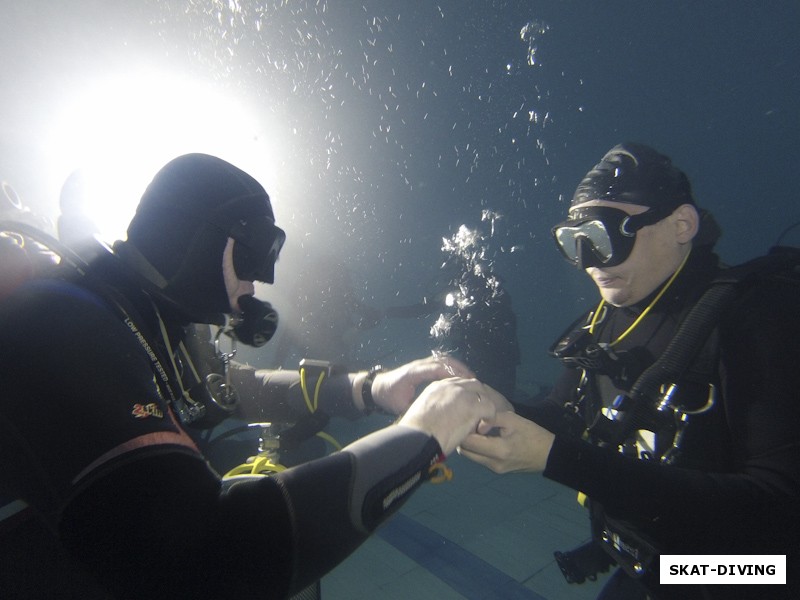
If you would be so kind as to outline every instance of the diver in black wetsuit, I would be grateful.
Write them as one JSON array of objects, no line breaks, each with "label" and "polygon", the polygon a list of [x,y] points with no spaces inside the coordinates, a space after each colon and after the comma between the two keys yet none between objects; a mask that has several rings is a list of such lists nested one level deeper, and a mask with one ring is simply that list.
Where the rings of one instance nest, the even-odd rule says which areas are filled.
[{"label": "diver in black wetsuit", "polygon": [[504,285],[502,277],[492,272],[488,273],[457,257],[446,264],[452,274],[444,290],[424,302],[411,305],[389,307],[382,312],[385,318],[413,318],[438,315],[438,319],[432,329],[432,336],[437,344],[436,353],[455,357],[463,362],[475,373],[477,378],[510,399],[514,398],[516,390],[517,368],[521,361],[521,355],[517,332],[517,321],[510,294]]},{"label": "diver in black wetsuit", "polygon": [[[798,568],[800,537],[800,405],[798,399],[797,358],[800,354],[800,295],[796,276],[762,276],[746,286],[722,314],[685,372],[651,397],[637,394],[639,377],[668,350],[681,322],[716,276],[725,273],[712,249],[719,232],[709,215],[696,207],[687,177],[666,158],[644,145],[627,143],[613,148],[584,178],[573,197],[568,220],[552,229],[559,248],[566,258],[593,278],[603,300],[581,317],[551,349],[567,367],[549,397],[535,406],[516,406],[518,413],[500,413],[494,423],[496,436],[471,435],[462,445],[461,453],[498,472],[534,471],[579,491],[588,498],[594,543],[578,551],[557,555],[568,581],[580,582],[615,564],[620,567],[605,585],[601,598],[797,598],[799,593]],[[667,554],[728,555],[787,555],[787,586],[660,585],[659,556]]]},{"label": "diver in black wetsuit", "polygon": [[[196,447],[193,428],[234,408],[217,405],[188,379],[192,358],[183,346],[185,328],[191,323],[225,323],[225,314],[235,316],[233,334],[245,343],[262,344],[274,333],[276,316],[268,304],[253,298],[255,280],[270,283],[285,234],[276,225],[267,193],[251,176],[218,158],[193,153],[173,160],[158,173],[142,197],[126,238],[89,265],[66,259],[18,284],[0,304],[0,362],[4,389],[0,398],[0,499],[7,501],[0,514],[0,597],[163,598],[283,598],[303,589],[343,560],[429,476],[431,468],[506,401],[454,360],[419,360],[390,371],[348,373],[329,365],[316,398],[322,410],[353,415],[379,409],[403,414],[398,423],[355,442],[338,453],[270,477],[254,477],[224,487]],[[298,373],[252,372],[250,390],[242,393],[242,404],[268,405],[273,413],[305,410]],[[414,402],[415,388],[434,380]]]},{"label": "diver in black wetsuit", "polygon": [[463,306],[442,306],[443,318],[450,319],[447,331],[438,335],[439,351],[456,357],[470,367],[475,373],[477,378],[497,390],[509,399],[513,399],[516,391],[516,371],[521,358],[517,332],[517,323],[510,294],[501,283],[501,278],[495,274],[488,278],[465,269],[454,281],[457,288],[470,296],[469,301]]}]

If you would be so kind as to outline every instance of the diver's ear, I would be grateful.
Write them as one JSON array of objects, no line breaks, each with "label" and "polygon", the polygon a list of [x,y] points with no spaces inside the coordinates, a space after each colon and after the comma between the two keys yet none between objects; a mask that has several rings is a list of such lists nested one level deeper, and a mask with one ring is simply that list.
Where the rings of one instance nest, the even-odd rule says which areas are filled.
[{"label": "diver's ear", "polygon": [[682,244],[689,243],[698,234],[700,218],[696,207],[690,204],[683,204],[673,212],[672,217],[674,221],[676,237],[677,241]]}]

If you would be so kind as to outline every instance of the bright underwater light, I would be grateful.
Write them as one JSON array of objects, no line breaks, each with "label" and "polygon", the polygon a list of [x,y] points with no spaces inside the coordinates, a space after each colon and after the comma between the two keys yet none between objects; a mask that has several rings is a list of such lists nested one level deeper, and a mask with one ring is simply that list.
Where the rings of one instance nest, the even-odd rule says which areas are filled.
[{"label": "bright underwater light", "polygon": [[259,124],[242,102],[205,84],[169,73],[143,70],[109,77],[75,94],[55,119],[46,142],[50,187],[57,194],[70,174],[80,169],[85,189],[84,209],[104,240],[124,239],[126,226],[133,214],[139,198],[152,177],[161,166],[178,155],[193,152],[213,154],[247,170],[267,185],[265,170],[270,164],[269,136],[259,134]]}]

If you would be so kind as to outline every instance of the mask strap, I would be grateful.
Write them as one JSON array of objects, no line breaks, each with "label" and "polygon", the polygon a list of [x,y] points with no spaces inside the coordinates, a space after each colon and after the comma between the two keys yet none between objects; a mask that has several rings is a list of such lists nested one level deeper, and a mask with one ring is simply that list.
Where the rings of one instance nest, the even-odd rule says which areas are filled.
[{"label": "mask strap", "polygon": [[677,206],[671,206],[667,205],[656,208],[652,208],[642,213],[627,216],[620,226],[620,232],[627,237],[633,237],[637,231],[646,226],[652,225],[662,220],[671,214],[676,210]]}]

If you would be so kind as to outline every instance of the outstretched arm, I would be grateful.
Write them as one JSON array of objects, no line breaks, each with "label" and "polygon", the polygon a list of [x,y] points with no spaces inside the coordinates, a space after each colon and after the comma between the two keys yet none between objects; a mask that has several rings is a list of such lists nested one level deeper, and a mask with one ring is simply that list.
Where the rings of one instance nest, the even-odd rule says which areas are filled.
[{"label": "outstretched arm", "polygon": [[430,477],[429,469],[484,420],[492,420],[501,401],[493,390],[474,380],[455,378],[429,385],[399,423],[357,440],[340,452],[269,477],[260,477],[236,483],[223,491],[199,455],[159,447],[95,480],[92,486],[77,496],[65,510],[61,531],[68,548],[123,597],[168,597],[172,594],[198,598],[215,598],[229,595],[283,597],[306,587],[346,558],[377,526],[397,510],[413,492]]},{"label": "outstretched arm", "polygon": [[[241,365],[234,365],[231,378],[241,397],[240,415],[243,419],[293,422],[309,412],[308,403],[303,392],[298,371],[257,369]],[[465,365],[450,357],[431,357],[413,361],[391,370],[378,373],[369,387],[376,406],[385,411],[394,414],[401,414],[411,405],[420,387],[434,381],[451,377],[473,377],[472,373]],[[326,414],[354,419],[362,415],[366,410],[364,402],[366,371],[352,373],[335,371],[328,376],[324,377],[319,391],[318,408]],[[307,394],[314,395],[316,379],[308,381]]]}]

